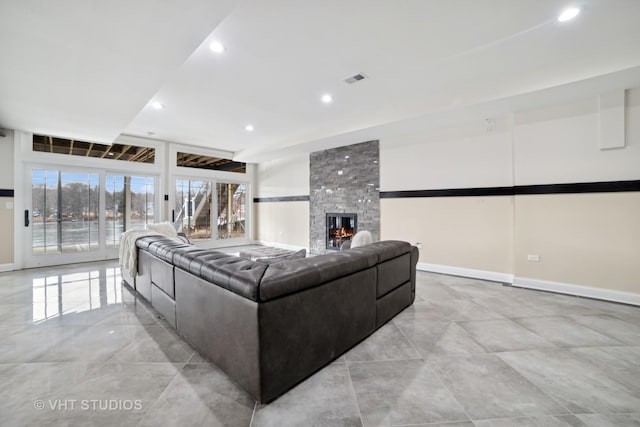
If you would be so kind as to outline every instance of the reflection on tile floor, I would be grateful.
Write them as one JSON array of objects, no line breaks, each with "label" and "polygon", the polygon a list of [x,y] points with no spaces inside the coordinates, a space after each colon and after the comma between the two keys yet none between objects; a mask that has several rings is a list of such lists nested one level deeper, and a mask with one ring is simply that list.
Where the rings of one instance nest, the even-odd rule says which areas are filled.
[{"label": "reflection on tile floor", "polygon": [[415,304],[343,356],[270,404],[258,405],[218,369],[192,350],[148,305],[122,286],[116,261],[0,273],[0,426],[114,425],[127,426],[175,425],[252,426],[380,426],[393,425],[469,427],[526,426],[640,426],[640,308],[605,302],[520,289],[478,280],[418,272]]}]

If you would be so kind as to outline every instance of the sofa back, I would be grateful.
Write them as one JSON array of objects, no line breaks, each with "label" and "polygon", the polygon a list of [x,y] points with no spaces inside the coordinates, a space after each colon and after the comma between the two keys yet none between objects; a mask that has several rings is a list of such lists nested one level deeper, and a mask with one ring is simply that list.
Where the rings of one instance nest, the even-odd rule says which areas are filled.
[{"label": "sofa back", "polygon": [[410,276],[410,260],[411,244],[400,241],[383,241],[339,252],[270,264],[244,259],[212,249],[203,249],[185,243],[178,239],[159,236],[145,236],[136,242],[137,247],[146,251],[158,258],[197,277],[210,282],[253,301],[268,301],[318,286],[369,268],[377,267],[377,296],[381,296],[408,280]]}]

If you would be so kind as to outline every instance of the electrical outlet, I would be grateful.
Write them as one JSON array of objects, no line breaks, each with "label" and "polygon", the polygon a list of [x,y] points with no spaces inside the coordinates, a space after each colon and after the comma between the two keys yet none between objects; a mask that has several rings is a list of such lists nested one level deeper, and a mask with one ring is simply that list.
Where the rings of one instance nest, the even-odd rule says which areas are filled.
[{"label": "electrical outlet", "polygon": [[535,254],[531,254],[527,256],[527,260],[531,262],[539,262],[540,260],[540,259],[539,255]]},{"label": "electrical outlet", "polygon": [[415,245],[418,249],[422,249],[423,248],[423,244],[419,242],[416,242]]}]

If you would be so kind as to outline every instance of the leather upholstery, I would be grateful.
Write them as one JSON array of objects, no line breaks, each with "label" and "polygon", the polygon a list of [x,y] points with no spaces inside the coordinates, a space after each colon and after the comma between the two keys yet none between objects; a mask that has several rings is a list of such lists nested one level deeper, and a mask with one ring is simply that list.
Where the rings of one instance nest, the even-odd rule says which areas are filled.
[{"label": "leather upholstery", "polygon": [[415,295],[415,271],[419,251],[406,242],[384,241],[331,254],[268,264],[247,260],[214,250],[198,248],[175,239],[158,236],[138,238],[139,257],[138,274],[135,279],[136,289],[159,310],[187,341],[219,367],[261,403],[274,399],[351,348],[413,302]]},{"label": "leather upholstery", "polygon": [[260,301],[266,301],[320,285],[376,265],[374,257],[370,254],[349,250],[351,251],[339,252],[320,256],[288,261],[270,265],[263,277],[260,286]]},{"label": "leather upholstery", "polygon": [[202,354],[228,374],[231,378],[256,399],[261,400],[261,378],[259,360],[258,304],[248,299],[192,275],[176,268],[176,318],[178,332]]},{"label": "leather upholstery", "polygon": [[214,260],[202,265],[199,276],[203,279],[215,284],[254,301],[258,301],[258,286],[261,278],[267,267],[266,265],[243,259],[236,257],[228,257]]},{"label": "leather upholstery", "polygon": [[410,280],[410,262],[411,260],[409,252],[398,257],[379,263],[377,266],[379,280],[378,281],[377,292],[376,296],[380,297],[406,282]]},{"label": "leather upholstery", "polygon": [[174,297],[174,267],[173,265],[159,259],[153,259],[151,262],[151,282],[173,299]]},{"label": "leather upholstery", "polygon": [[260,304],[259,314],[260,336],[260,363],[262,375],[262,396],[265,402],[275,398],[339,356],[375,331],[375,292],[376,272],[374,268],[368,268],[332,281],[323,286],[319,286],[299,292],[287,298],[278,298]]}]

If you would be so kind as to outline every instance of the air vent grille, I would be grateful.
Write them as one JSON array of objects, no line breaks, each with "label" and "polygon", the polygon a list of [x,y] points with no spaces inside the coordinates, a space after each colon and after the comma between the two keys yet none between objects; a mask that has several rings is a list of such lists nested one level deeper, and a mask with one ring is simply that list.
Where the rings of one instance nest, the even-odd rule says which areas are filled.
[{"label": "air vent grille", "polygon": [[355,75],[348,78],[344,80],[347,84],[352,84],[365,79],[367,77],[366,75],[362,73],[359,73]]}]

